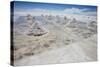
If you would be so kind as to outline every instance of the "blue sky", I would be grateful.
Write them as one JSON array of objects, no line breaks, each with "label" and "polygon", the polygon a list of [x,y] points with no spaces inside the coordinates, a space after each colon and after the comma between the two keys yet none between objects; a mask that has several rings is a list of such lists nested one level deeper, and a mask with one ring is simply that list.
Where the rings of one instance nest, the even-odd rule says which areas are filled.
[{"label": "blue sky", "polygon": [[19,1],[15,1],[14,4],[14,10],[17,11],[36,11],[36,9],[40,11],[41,13],[43,11],[44,12],[48,11],[46,12],[50,12],[54,13],[52,12],[57,13],[70,14],[81,14],[86,15],[84,14],[88,15],[92,15],[96,16],[97,12],[97,6],[91,6],[83,5],[79,5],[65,4],[55,4],[51,3],[53,4],[48,3],[44,3],[30,2],[25,2],[21,1],[23,2]]}]

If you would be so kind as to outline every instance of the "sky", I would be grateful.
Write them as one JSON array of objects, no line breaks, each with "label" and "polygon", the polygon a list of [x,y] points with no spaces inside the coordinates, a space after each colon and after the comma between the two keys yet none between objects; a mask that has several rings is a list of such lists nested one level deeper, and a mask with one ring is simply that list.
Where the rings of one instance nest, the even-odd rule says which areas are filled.
[{"label": "sky", "polygon": [[96,16],[97,14],[97,6],[82,5],[76,5],[68,4],[64,4],[50,3],[46,3],[32,2],[27,2],[19,1],[15,1],[14,4],[14,13],[17,14],[29,14],[27,13],[36,15],[37,13],[37,15],[42,14],[56,14],[54,15],[61,14],[72,14],[83,15]]}]

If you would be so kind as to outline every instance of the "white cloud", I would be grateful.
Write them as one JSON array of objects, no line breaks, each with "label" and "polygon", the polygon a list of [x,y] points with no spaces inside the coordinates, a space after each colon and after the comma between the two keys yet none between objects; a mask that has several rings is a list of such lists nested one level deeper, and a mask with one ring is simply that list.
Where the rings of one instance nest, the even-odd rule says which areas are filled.
[{"label": "white cloud", "polygon": [[65,14],[66,13],[75,14],[88,15],[96,15],[96,12],[94,11],[88,11],[88,12],[86,11],[90,9],[85,9],[73,8],[68,8],[64,9]]},{"label": "white cloud", "polygon": [[51,11],[43,9],[30,9],[28,10],[18,10],[16,11],[15,9],[14,14],[17,15],[25,15],[29,14],[36,15],[47,14]]},{"label": "white cloud", "polygon": [[44,14],[49,15],[50,14],[55,15],[68,14],[73,14],[86,15],[96,15],[96,12],[94,11],[86,11],[89,9],[85,9],[73,8],[67,8],[63,10],[59,11],[53,10],[41,9],[37,8],[35,9],[23,10],[15,11],[14,14],[21,15],[28,15],[26,14],[39,15]]},{"label": "white cloud", "polygon": [[79,13],[83,11],[78,8],[68,8],[63,10],[65,11],[63,12],[70,13]]},{"label": "white cloud", "polygon": [[82,13],[87,10],[89,9],[85,9],[73,8],[67,8],[63,10],[65,11],[63,12],[72,13]]},{"label": "white cloud", "polygon": [[28,14],[37,15],[35,16],[43,14],[48,15],[52,14],[53,15],[59,15],[61,13],[59,11],[51,10],[41,9],[38,8],[34,9],[24,10],[18,11],[18,10],[13,13],[16,15],[26,15]]}]

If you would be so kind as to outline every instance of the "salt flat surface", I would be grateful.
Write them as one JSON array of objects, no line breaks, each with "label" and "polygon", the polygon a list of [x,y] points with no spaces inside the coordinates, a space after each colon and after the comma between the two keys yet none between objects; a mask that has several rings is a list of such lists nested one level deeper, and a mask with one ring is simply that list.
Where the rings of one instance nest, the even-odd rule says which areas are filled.
[{"label": "salt flat surface", "polygon": [[64,16],[57,16],[59,17],[53,16],[34,16],[36,21],[37,19],[38,21],[38,25],[39,23],[41,27],[38,26],[35,28],[39,27],[39,30],[42,26],[43,27],[49,32],[41,36],[27,35],[29,26],[28,28],[27,24],[28,25],[27,21],[26,16],[19,16],[19,18],[17,17],[15,22],[14,23],[14,65],[31,65],[48,64],[69,63],[81,62],[96,61],[97,59],[97,23],[96,18],[95,16],[71,15],[66,15],[67,19],[64,19]]},{"label": "salt flat surface", "polygon": [[52,50],[46,51],[43,53],[37,55],[24,58],[18,61],[16,61],[15,65],[31,65],[44,64],[48,64],[63,63],[69,63],[72,62],[70,63],[74,62],[72,63],[77,62],[81,62],[92,61],[96,61],[97,59],[96,60],[97,54],[96,55],[97,50],[97,46],[95,44],[97,43],[92,41],[95,37],[96,39],[96,35],[95,35],[93,36],[87,40],[76,42],[78,43],[69,44],[71,45],[66,45],[65,47],[57,48]]}]

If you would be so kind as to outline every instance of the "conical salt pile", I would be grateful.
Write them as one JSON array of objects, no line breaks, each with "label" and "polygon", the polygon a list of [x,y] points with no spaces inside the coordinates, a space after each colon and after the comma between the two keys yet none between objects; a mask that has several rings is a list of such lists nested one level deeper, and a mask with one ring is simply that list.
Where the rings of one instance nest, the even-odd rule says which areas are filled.
[{"label": "conical salt pile", "polygon": [[47,31],[44,27],[43,29],[43,26],[38,23],[40,22],[36,20],[35,17],[30,16],[32,15],[27,15],[27,22],[29,27],[28,34],[29,35],[39,36],[43,35],[47,33]]}]

